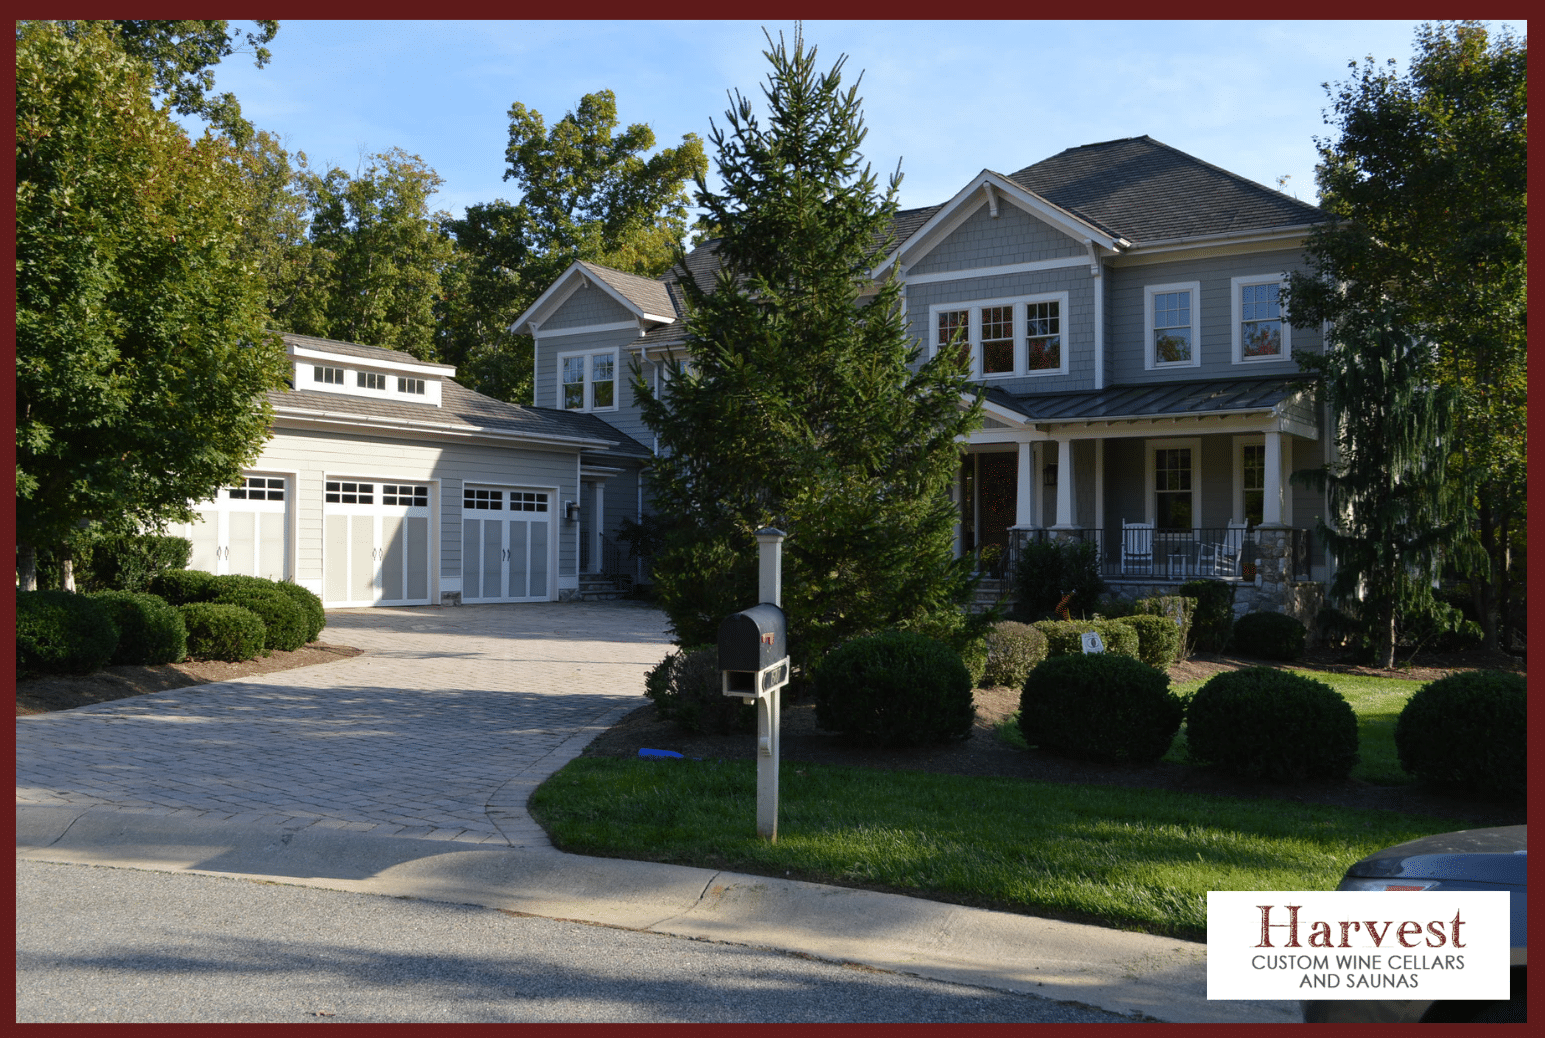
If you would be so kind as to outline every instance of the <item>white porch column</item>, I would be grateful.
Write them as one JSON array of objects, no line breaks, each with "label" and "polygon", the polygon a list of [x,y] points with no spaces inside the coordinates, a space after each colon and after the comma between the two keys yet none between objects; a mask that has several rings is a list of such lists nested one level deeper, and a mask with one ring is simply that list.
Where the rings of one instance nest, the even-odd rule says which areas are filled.
[{"label": "white porch column", "polygon": [[1058,438],[1058,459],[1056,521],[1056,528],[1073,528],[1075,524],[1075,505],[1073,481],[1072,445],[1070,438]]},{"label": "white porch column", "polygon": [[[1094,482],[1094,515],[1090,525],[1098,531],[1102,530],[1105,522],[1104,493],[1104,438],[1095,439]],[[1097,532],[1097,537],[1103,535]]]},{"label": "white porch column", "polygon": [[1033,507],[1034,470],[1032,444],[1026,440],[1017,443],[1018,455],[1017,492],[1015,526],[1018,530],[1035,527]]},{"label": "white porch column", "polygon": [[1282,525],[1282,459],[1281,440],[1282,434],[1278,431],[1267,431],[1265,435],[1264,484],[1262,526]]}]

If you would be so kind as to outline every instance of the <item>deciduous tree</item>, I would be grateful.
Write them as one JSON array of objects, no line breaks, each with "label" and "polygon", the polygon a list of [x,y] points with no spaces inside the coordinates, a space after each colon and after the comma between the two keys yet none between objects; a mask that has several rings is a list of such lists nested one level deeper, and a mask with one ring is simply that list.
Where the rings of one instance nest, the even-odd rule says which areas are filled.
[{"label": "deciduous tree", "polygon": [[146,64],[126,54],[109,28],[100,24],[29,22],[17,30],[16,238],[17,520],[23,586],[31,583],[31,547],[64,544],[69,531],[86,521],[124,528],[192,517],[187,505],[234,481],[260,450],[271,417],[262,392],[282,385],[287,368],[279,339],[267,334],[256,278],[239,258],[245,192],[233,146],[209,133],[194,141],[151,101],[152,77]]},{"label": "deciduous tree", "polygon": [[721,618],[756,601],[754,530],[771,525],[786,531],[783,600],[795,664],[809,666],[845,638],[896,627],[938,632],[956,629],[970,584],[969,562],[953,558],[954,511],[948,492],[959,463],[958,438],[979,421],[979,407],[961,404],[967,380],[958,359],[947,352],[923,364],[902,320],[899,283],[890,277],[875,285],[870,275],[887,247],[900,173],[882,190],[859,150],[865,135],[857,86],[842,88],[843,59],[822,74],[798,33],[790,50],[781,39],[769,48],[768,122],[761,122],[750,100],[737,94],[724,127],[710,134],[724,191],[712,191],[697,177],[697,200],[723,234],[715,246],[722,267],[711,287],[682,279],[689,306],[685,325],[691,362],[657,399],[640,373],[632,381],[647,423],[659,436],[660,452],[649,467],[653,499],[666,539],[652,566],[662,603],[682,644],[712,641]]},{"label": "deciduous tree", "polygon": [[1498,647],[1498,613],[1506,617],[1519,563],[1509,545],[1522,534],[1525,514],[1525,375],[1527,252],[1527,97],[1526,42],[1505,31],[1490,36],[1484,26],[1470,22],[1422,26],[1408,72],[1373,62],[1352,63],[1353,77],[1328,89],[1333,103],[1325,118],[1336,134],[1318,143],[1321,205],[1339,219],[1314,230],[1307,247],[1312,273],[1292,275],[1288,305],[1294,324],[1337,323],[1382,311],[1435,346],[1437,357],[1424,376],[1458,390],[1448,469],[1462,520],[1446,555],[1471,586],[1489,647]]}]

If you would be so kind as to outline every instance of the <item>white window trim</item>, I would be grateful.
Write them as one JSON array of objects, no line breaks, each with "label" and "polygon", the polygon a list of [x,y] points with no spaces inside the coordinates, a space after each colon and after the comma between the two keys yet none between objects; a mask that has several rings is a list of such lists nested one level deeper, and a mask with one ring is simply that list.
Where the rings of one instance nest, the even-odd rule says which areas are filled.
[{"label": "white window trim", "polygon": [[[1145,286],[1144,307],[1145,370],[1168,370],[1200,366],[1202,349],[1200,330],[1201,290],[1199,281]],[[1185,291],[1191,292],[1190,321],[1192,355],[1188,361],[1160,362],[1157,357],[1154,329],[1154,299],[1157,294]]]},{"label": "white window trim", "polygon": [[[1071,350],[1069,330],[1069,291],[931,304],[929,308],[929,357],[938,354],[939,316],[942,312],[968,311],[968,335],[970,346],[970,378],[985,381],[1060,376],[1068,375]],[[1014,309],[1014,366],[1010,372],[983,373],[981,349],[982,309],[1012,305]],[[1027,305],[1055,301],[1059,307],[1060,365],[1056,368],[1029,370],[1028,365],[1028,330]]]},{"label": "white window trim", "polygon": [[1201,504],[1202,479],[1200,462],[1201,458],[1201,438],[1173,438],[1169,439],[1150,439],[1145,442],[1145,515],[1147,523],[1156,525],[1157,520],[1155,467],[1157,450],[1165,449],[1189,448],[1191,452],[1191,488],[1193,529],[1200,529],[1202,525]]},{"label": "white window trim", "polygon": [[1246,517],[1243,480],[1243,450],[1248,447],[1265,447],[1265,434],[1253,434],[1232,436],[1233,483],[1232,502],[1232,515],[1234,522],[1243,521]]},{"label": "white window trim", "polygon": [[1242,354],[1242,308],[1241,291],[1243,287],[1264,284],[1277,284],[1285,288],[1287,283],[1286,275],[1277,273],[1232,277],[1231,282],[1231,339],[1232,363],[1240,364],[1280,363],[1291,360],[1291,328],[1285,314],[1281,318],[1281,352],[1278,356],[1246,358]]},{"label": "white window trim", "polygon": [[[594,411],[601,412],[619,410],[622,385],[618,347],[611,347],[561,353],[557,355],[555,375],[556,380],[555,409],[589,412]],[[597,408],[593,403],[593,357],[610,353],[613,365],[613,404]],[[565,408],[563,373],[565,358],[582,357],[584,361],[583,405],[578,408]]]}]

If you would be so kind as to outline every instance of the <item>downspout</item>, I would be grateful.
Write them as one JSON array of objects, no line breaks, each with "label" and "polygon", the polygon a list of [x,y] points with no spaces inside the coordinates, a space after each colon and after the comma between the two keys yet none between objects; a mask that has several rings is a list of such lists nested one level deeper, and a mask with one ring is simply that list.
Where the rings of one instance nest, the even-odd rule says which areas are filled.
[{"label": "downspout", "polygon": [[1104,332],[1105,316],[1103,266],[1097,254],[1096,245],[1091,239],[1086,242],[1090,260],[1090,273],[1093,283],[1093,298],[1094,320],[1093,338],[1094,358],[1094,390],[1103,390],[1105,381],[1104,374]]}]

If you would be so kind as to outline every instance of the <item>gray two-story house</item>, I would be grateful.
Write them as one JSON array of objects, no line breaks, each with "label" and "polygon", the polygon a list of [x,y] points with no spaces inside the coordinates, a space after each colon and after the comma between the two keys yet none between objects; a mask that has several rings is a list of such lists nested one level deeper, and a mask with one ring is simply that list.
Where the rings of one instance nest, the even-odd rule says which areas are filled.
[{"label": "gray two-story house", "polygon": [[[1236,608],[1282,609],[1310,619],[1328,565],[1308,532],[1324,508],[1317,494],[1289,486],[1289,472],[1328,460],[1327,417],[1304,386],[1291,351],[1321,349],[1322,328],[1293,328],[1283,318],[1279,299],[1288,272],[1304,267],[1302,245],[1323,211],[1143,136],[1073,148],[1008,175],[984,170],[944,204],[897,214],[894,246],[873,275],[901,279],[908,321],[925,357],[945,348],[963,351],[986,397],[984,425],[962,447],[958,551],[976,553],[987,570],[1000,570],[1026,538],[1072,537],[1096,542],[1108,582],[1132,594],[1204,575],[1237,582]],[[677,270],[655,281],[582,262],[573,264],[516,322],[535,339],[535,406],[596,416],[630,440],[655,448],[628,383],[634,363],[656,387],[675,361],[687,361]],[[620,520],[648,509],[647,488],[632,466],[581,470],[586,566],[622,565],[609,546]],[[687,256],[690,276],[701,277],[714,268],[712,242]]]}]

